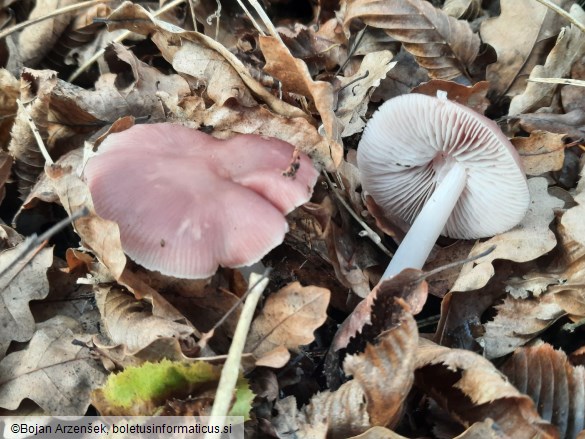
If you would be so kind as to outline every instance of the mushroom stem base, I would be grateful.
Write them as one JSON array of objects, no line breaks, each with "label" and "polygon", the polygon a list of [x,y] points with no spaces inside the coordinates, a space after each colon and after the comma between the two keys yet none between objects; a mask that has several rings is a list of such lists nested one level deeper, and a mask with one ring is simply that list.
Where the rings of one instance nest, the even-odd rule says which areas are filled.
[{"label": "mushroom stem base", "polygon": [[415,220],[384,273],[381,279],[386,279],[400,273],[403,269],[410,268],[421,269],[447,222],[466,184],[467,176],[466,168],[456,162],[439,184]]}]

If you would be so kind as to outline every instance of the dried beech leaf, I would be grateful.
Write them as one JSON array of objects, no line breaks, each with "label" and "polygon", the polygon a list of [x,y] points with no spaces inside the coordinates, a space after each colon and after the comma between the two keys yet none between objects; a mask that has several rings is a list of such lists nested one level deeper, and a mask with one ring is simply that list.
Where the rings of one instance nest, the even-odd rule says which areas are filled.
[{"label": "dried beech leaf", "polygon": [[575,367],[570,364],[565,353],[555,350],[550,344],[540,344],[542,345],[526,348],[520,348],[502,365],[501,370],[515,386],[520,391],[531,397],[535,403],[542,418],[550,422],[558,428],[562,438],[573,438],[585,428],[585,368],[581,366]]},{"label": "dried beech leaf", "polygon": [[[11,353],[0,362],[0,407],[10,410],[16,410],[26,398],[32,400],[42,408],[46,415],[81,416],[85,413],[90,403],[90,392],[105,380],[105,373],[86,347],[81,344],[90,340],[90,335],[82,333],[80,324],[68,317],[58,316],[37,325],[36,332],[25,349]],[[74,343],[75,340],[82,342]]]},{"label": "dried beech leaf", "polygon": [[[42,248],[30,262],[18,263],[0,278],[0,326],[2,330],[0,334],[0,357],[3,357],[12,340],[26,343],[32,337],[35,329],[35,322],[29,307],[29,302],[46,298],[49,292],[49,284],[46,273],[53,261],[53,253],[52,248]],[[17,258],[21,256],[21,252],[27,241],[17,246],[0,253],[0,271],[5,269]]]},{"label": "dried beech leaf", "polygon": [[[534,67],[530,74],[530,78],[562,78],[568,75],[574,62],[583,56],[585,48],[585,34],[574,25],[561,29],[555,45],[548,55],[545,64]],[[557,88],[556,84],[529,82],[523,93],[514,97],[510,104],[509,115],[532,112],[541,107],[546,107],[550,106],[554,93]],[[575,4],[571,8],[571,14],[575,20],[581,23],[585,22],[585,13],[579,5]]]},{"label": "dried beech leaf", "polygon": [[[50,51],[71,20],[72,13],[67,14],[60,14],[55,17],[40,21],[40,22],[27,27],[20,33],[19,42],[19,55],[21,62],[27,66],[34,66]],[[28,18],[33,19],[45,16],[47,12],[75,4],[75,0],[42,0],[36,2],[34,8]]]},{"label": "dried beech leaf", "polygon": [[552,296],[545,295],[537,299],[515,299],[508,296],[502,304],[496,306],[497,315],[490,321],[485,324],[485,333],[480,339],[484,349],[484,355],[488,358],[495,358],[503,356],[513,351],[533,339],[555,322],[559,318],[565,314],[564,310],[554,302]]},{"label": "dried beech leaf", "polygon": [[423,67],[427,69],[431,78],[444,79],[450,79],[467,74],[468,69],[478,55],[480,40],[478,36],[472,32],[468,22],[457,20],[423,0],[408,0],[397,2],[392,2],[380,0],[351,0],[348,4],[344,20],[344,29],[347,35],[351,20],[359,19],[369,26],[384,29],[390,36],[403,43],[404,48],[413,55],[418,63]]},{"label": "dried beech leaf", "polygon": [[491,362],[474,352],[443,347],[421,338],[416,360],[415,383],[419,389],[433,397],[440,406],[451,414],[458,422],[467,427],[476,422],[491,418],[505,435],[519,439],[540,438],[558,438],[556,429],[539,417],[533,402],[528,396],[521,394]]},{"label": "dried beech leaf", "polygon": [[[327,438],[344,438],[362,433],[372,426],[391,426],[397,422],[401,414],[403,403],[412,385],[413,371],[418,334],[415,321],[411,314],[405,312],[399,326],[382,334],[377,345],[368,345],[363,354],[347,357],[344,367],[347,375],[353,375],[353,379],[345,383],[336,392],[323,392],[313,396],[309,404],[296,414],[294,421],[285,412],[275,419],[275,425],[280,433],[285,426],[292,431],[306,430],[307,426],[318,425],[324,422],[328,423]],[[288,419],[287,423],[281,422],[282,417]]]},{"label": "dried beech leaf", "polygon": [[357,72],[350,77],[340,77],[340,90],[338,94],[338,100],[335,112],[343,127],[342,137],[346,137],[362,131],[365,124],[365,115],[368,108],[369,98],[374,90],[386,76],[389,71],[396,65],[396,62],[391,62],[393,55],[390,51],[381,51],[366,54],[363,59]]},{"label": "dried beech leaf", "polygon": [[297,281],[281,289],[277,292],[269,296],[259,316],[254,319],[245,346],[245,350],[253,352],[255,356],[259,357],[280,346],[284,346],[292,351],[298,351],[299,346],[311,343],[314,339],[313,332],[323,324],[327,317],[326,310],[329,303],[330,293],[327,289],[314,286],[302,287]]},{"label": "dried beech leaf", "polygon": [[540,175],[547,172],[560,170],[563,166],[565,153],[564,152],[565,146],[563,141],[564,135],[545,132],[543,131],[533,131],[529,137],[518,137],[511,139],[512,144],[514,145],[520,154],[523,167],[527,175]]},{"label": "dried beech leaf", "polygon": [[151,310],[133,297],[115,288],[103,288],[96,289],[96,301],[102,317],[103,324],[107,334],[115,344],[122,344],[126,346],[130,354],[134,353],[144,348],[160,338],[182,340],[193,334],[193,328],[185,324],[169,320],[153,315]]},{"label": "dried beech leaf", "polygon": [[554,210],[563,206],[563,201],[548,194],[547,189],[547,181],[543,178],[531,178],[528,183],[531,199],[531,204],[525,217],[520,224],[509,231],[496,236],[484,242],[476,244],[471,252],[470,256],[477,255],[495,245],[496,249],[488,255],[473,262],[464,265],[458,279],[453,287],[453,291],[470,291],[482,288],[495,273],[491,263],[496,259],[504,259],[519,262],[524,262],[532,260],[552,250],[556,244],[555,234],[548,227],[554,216]]},{"label": "dried beech leaf", "polygon": [[[494,47],[498,56],[497,62],[487,66],[487,79],[490,83],[492,89],[499,95],[515,96],[521,93],[526,86],[527,77],[535,66],[543,63],[548,39],[557,35],[563,22],[557,14],[542,4],[529,0],[500,0],[501,14],[497,17],[484,21],[481,26],[481,33],[482,41]],[[562,7],[573,2],[567,0],[554,0],[554,3]],[[514,42],[514,50],[510,50],[510,42]]]}]

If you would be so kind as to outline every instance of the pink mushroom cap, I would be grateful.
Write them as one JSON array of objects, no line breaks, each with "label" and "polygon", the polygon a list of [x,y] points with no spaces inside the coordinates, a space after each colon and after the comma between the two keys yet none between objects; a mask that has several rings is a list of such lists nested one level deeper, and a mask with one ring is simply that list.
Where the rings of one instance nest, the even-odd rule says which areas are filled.
[{"label": "pink mushroom cap", "polygon": [[[293,162],[294,146],[281,140],[253,135],[238,135],[228,140],[219,140],[205,133],[176,124],[162,123],[149,125],[137,125],[125,131],[108,136],[100,146],[99,153],[88,161],[84,171],[97,215],[118,223],[123,248],[127,255],[145,268],[180,278],[204,278],[213,275],[219,266],[238,267],[254,264],[283,241],[288,225],[284,215],[309,200],[318,174],[310,159],[303,153]],[[293,163],[297,172],[287,173]]]}]

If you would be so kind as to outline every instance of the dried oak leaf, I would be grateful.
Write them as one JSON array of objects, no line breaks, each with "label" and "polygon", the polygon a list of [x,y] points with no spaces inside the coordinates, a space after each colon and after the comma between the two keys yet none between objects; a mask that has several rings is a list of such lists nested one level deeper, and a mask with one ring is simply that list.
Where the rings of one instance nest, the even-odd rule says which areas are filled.
[{"label": "dried oak leaf", "polygon": [[551,133],[543,131],[533,131],[529,137],[517,137],[510,140],[519,153],[523,167],[527,175],[536,176],[547,172],[560,170],[563,166],[565,145],[563,141],[564,135]]},{"label": "dried oak leaf", "polygon": [[[561,29],[555,45],[547,56],[545,64],[535,66],[530,73],[530,79],[537,78],[564,78],[570,73],[572,65],[583,56],[585,48],[585,38],[582,32],[574,24]],[[558,86],[555,84],[528,82],[522,94],[515,96],[510,103],[509,115],[532,112],[541,107],[549,107]],[[575,4],[571,7],[571,14],[576,21],[585,23],[585,13],[579,5]]]},{"label": "dried oak leaf", "polygon": [[563,201],[548,194],[547,189],[547,181],[543,178],[531,178],[528,183],[531,199],[531,203],[527,213],[521,223],[509,231],[496,236],[484,242],[476,244],[472,250],[470,256],[477,255],[495,245],[496,249],[488,255],[473,262],[465,264],[458,279],[453,287],[453,291],[469,291],[478,289],[484,286],[494,274],[494,269],[492,263],[495,259],[504,259],[519,262],[526,262],[537,258],[553,249],[557,242],[554,234],[548,227],[554,216],[554,209],[562,207]]},{"label": "dried oak leaf", "polygon": [[[486,78],[498,96],[515,96],[521,93],[525,89],[527,77],[535,66],[542,63],[546,54],[548,40],[559,33],[562,21],[557,14],[542,4],[536,4],[531,0],[501,0],[501,14],[482,23],[480,32],[482,41],[492,46],[497,51],[498,61],[487,67]],[[556,0],[556,5],[563,7],[572,2],[568,0]],[[514,41],[513,50],[510,45],[510,41]]]},{"label": "dried oak leaf", "polygon": [[126,346],[128,355],[132,355],[150,345],[157,339],[166,339],[171,345],[178,341],[183,340],[191,336],[194,332],[192,327],[186,324],[156,316],[148,308],[145,303],[139,302],[133,297],[116,288],[98,287],[95,292],[96,296],[96,301],[102,317],[103,326],[106,333],[115,344],[122,344]]},{"label": "dried oak leaf", "polygon": [[372,426],[392,426],[399,420],[405,399],[413,383],[413,371],[418,335],[415,321],[411,314],[405,312],[400,320],[400,324],[391,330],[381,334],[376,345],[368,345],[363,354],[347,357],[344,364],[345,374],[354,378],[345,383],[336,391],[319,393],[300,411],[296,413],[296,405],[286,405],[292,398],[277,402],[277,408],[282,413],[272,421],[281,437],[311,437],[296,433],[307,431],[307,426],[327,424],[327,438],[343,438],[362,433]]},{"label": "dried oak leaf", "polygon": [[396,65],[396,62],[391,62],[393,55],[390,51],[380,51],[366,54],[363,59],[357,72],[351,76],[345,77],[339,77],[340,80],[337,105],[335,109],[335,113],[344,128],[340,136],[346,137],[362,131],[365,125],[365,115],[368,108],[369,98],[374,90],[386,76],[389,71]]},{"label": "dried oak leaf", "polygon": [[261,312],[253,321],[245,346],[245,350],[252,353],[257,357],[261,357],[266,354],[281,346],[296,352],[300,346],[310,344],[314,339],[314,331],[322,325],[327,318],[326,310],[329,303],[330,291],[326,289],[313,286],[302,287],[297,281],[281,289],[268,297]]},{"label": "dried oak leaf", "polygon": [[343,18],[344,28],[347,35],[352,20],[359,19],[367,25],[383,29],[389,35],[402,43],[405,49],[410,52],[421,66],[427,69],[431,78],[442,79],[450,79],[467,74],[468,69],[478,55],[480,43],[479,37],[473,33],[467,22],[454,19],[425,0],[407,0],[399,2],[391,2],[379,0],[353,0],[348,2],[347,9]]},{"label": "dried oak leaf", "polygon": [[581,366],[576,367],[570,364],[565,353],[554,349],[550,344],[539,344],[541,345],[516,350],[500,369],[517,389],[531,397],[535,403],[542,418],[550,422],[558,428],[561,438],[573,438],[585,428],[585,367]]},{"label": "dried oak leaf", "polygon": [[58,316],[37,325],[36,331],[24,350],[13,352],[0,361],[0,407],[10,410],[16,410],[26,398],[33,401],[44,410],[46,415],[74,416],[83,416],[90,404],[90,392],[105,380],[105,372],[83,344],[89,342],[90,335],[82,333],[79,323],[69,317]]},{"label": "dried oak leaf", "polygon": [[555,428],[540,417],[532,400],[518,391],[495,367],[491,362],[479,355],[470,351],[443,347],[421,338],[416,357],[415,384],[419,389],[432,397],[441,407],[449,412],[458,422],[467,427],[474,423],[491,418],[506,436],[520,439],[539,438],[558,438],[558,433]]},{"label": "dried oak leaf", "polygon": [[[61,34],[71,21],[72,13],[66,13],[47,19],[41,21],[25,28],[19,35],[19,56],[24,65],[30,67],[34,67],[51,50],[53,46],[59,39]],[[48,11],[52,11],[75,4],[75,0],[44,0],[36,2],[28,18],[32,20],[46,15]]]},{"label": "dried oak leaf", "polygon": [[484,355],[488,358],[495,358],[503,356],[511,352],[535,338],[566,313],[554,300],[553,295],[545,295],[535,299],[515,299],[511,297],[507,297],[502,304],[495,306],[497,313],[493,319],[485,324],[485,334],[480,338],[480,342],[484,348]]},{"label": "dried oak leaf", "polygon": [[[42,248],[31,261],[22,259],[0,278],[0,327],[4,328],[0,332],[0,357],[3,357],[12,340],[26,343],[32,337],[35,329],[35,322],[29,307],[29,301],[45,299],[49,292],[49,284],[46,273],[53,261],[53,253],[51,248]],[[0,255],[0,271],[4,270],[17,258],[22,258],[21,250],[26,247],[26,241],[15,247],[4,251]]]}]

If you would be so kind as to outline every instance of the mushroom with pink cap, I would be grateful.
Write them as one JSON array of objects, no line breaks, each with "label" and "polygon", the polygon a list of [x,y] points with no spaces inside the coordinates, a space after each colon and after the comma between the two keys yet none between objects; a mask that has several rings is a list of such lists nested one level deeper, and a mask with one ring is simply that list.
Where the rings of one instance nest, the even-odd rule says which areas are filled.
[{"label": "mushroom with pink cap", "polygon": [[282,242],[289,227],[284,215],[309,200],[318,174],[311,161],[305,154],[295,152],[294,146],[281,140],[253,135],[237,135],[228,140],[219,140],[200,131],[171,123],[136,125],[123,132],[109,135],[100,145],[98,154],[90,159],[84,168],[84,176],[88,184],[97,215],[118,223],[123,250],[128,256],[145,268],[180,278],[204,278],[213,275],[219,266],[239,267],[253,264]]},{"label": "mushroom with pink cap", "polygon": [[357,160],[363,187],[385,213],[394,215],[413,224],[384,273],[383,278],[394,276],[406,268],[422,268],[439,235],[462,239],[481,238],[501,233],[517,225],[524,218],[530,199],[527,182],[516,150],[494,122],[462,105],[447,100],[445,96],[437,98],[419,94],[409,94],[394,98],[384,103],[368,122],[358,147]]}]

